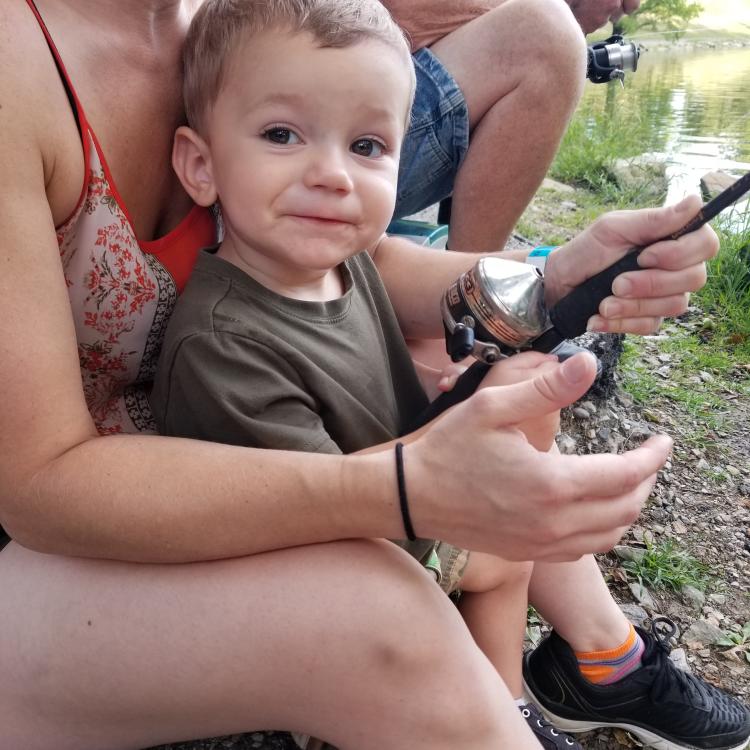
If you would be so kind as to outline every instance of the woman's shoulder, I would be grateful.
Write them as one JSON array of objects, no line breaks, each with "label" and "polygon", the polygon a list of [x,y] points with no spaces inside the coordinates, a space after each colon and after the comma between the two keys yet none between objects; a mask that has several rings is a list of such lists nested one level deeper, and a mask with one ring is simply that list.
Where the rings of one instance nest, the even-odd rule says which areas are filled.
[{"label": "woman's shoulder", "polygon": [[[54,60],[38,22],[31,9],[25,2],[0,3],[0,29],[12,29],[14,33],[0,33],[0,55],[3,62],[3,72],[0,78],[0,119],[3,135],[1,148],[4,153],[4,180],[10,189],[23,177],[16,173],[25,166],[38,170],[41,166],[46,194],[56,224],[68,215],[78,198],[83,172],[83,159],[77,126]],[[23,154],[23,161],[12,157]]]}]

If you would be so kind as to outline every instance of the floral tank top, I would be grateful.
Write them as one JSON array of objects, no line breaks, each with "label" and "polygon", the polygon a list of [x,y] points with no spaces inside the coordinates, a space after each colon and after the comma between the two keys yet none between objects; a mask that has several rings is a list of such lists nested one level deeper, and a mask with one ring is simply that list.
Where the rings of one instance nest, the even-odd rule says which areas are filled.
[{"label": "floral tank top", "polygon": [[100,434],[155,431],[148,396],[167,322],[177,297],[187,280],[200,248],[214,243],[216,239],[215,221],[210,211],[196,206],[168,235],[154,241],[139,241],[135,235],[133,224],[121,199],[95,134],[88,124],[83,110],[48,31],[32,0],[27,0],[46,38],[75,114],[82,140],[85,166],[84,182],[78,203],[71,216],[57,228],[57,240],[75,323],[83,388],[87,405]]}]

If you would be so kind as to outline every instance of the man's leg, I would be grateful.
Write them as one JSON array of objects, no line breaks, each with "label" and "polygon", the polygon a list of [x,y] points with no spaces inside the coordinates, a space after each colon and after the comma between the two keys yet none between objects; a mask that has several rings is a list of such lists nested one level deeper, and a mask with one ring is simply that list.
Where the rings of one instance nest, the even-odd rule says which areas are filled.
[{"label": "man's leg", "polygon": [[296,548],[238,559],[187,565],[145,565],[63,558],[33,553],[12,543],[0,553],[0,664],[0,746],[5,750],[104,750],[140,748],[166,742],[267,728],[286,728],[329,739],[342,749],[419,748],[424,750],[538,748],[499,677],[472,640],[454,607],[424,571],[396,546],[385,542],[353,541]]},{"label": "man's leg", "polygon": [[[429,51],[457,83],[468,110],[468,151],[450,141],[445,132],[449,127],[462,129],[457,102],[441,101],[442,109],[432,105],[436,116],[453,118],[452,122],[439,121],[432,132],[417,120],[408,138],[402,164],[399,215],[415,211],[451,193],[451,180],[428,159],[453,159],[453,173],[462,157],[452,189],[453,201],[449,245],[453,250],[494,251],[503,247],[515,224],[542,181],[580,97],[585,80],[586,50],[583,35],[564,0],[509,0],[434,43]],[[429,89],[417,95],[433,96],[431,70],[418,76],[418,85]],[[446,82],[444,98],[456,98]],[[438,183],[434,191],[429,184],[432,178]],[[459,141],[465,136],[461,131],[455,138]],[[416,111],[419,116],[421,105],[418,101]]]}]

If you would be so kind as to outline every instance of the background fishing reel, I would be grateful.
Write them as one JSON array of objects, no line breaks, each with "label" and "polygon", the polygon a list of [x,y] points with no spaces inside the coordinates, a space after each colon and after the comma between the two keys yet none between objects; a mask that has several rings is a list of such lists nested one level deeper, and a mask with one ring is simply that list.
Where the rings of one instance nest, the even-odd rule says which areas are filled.
[{"label": "background fishing reel", "polygon": [[613,80],[618,80],[622,83],[626,72],[636,72],[638,61],[641,51],[639,46],[633,42],[627,42],[621,35],[614,35],[601,42],[588,46],[588,53],[587,78],[594,83],[607,83]]}]

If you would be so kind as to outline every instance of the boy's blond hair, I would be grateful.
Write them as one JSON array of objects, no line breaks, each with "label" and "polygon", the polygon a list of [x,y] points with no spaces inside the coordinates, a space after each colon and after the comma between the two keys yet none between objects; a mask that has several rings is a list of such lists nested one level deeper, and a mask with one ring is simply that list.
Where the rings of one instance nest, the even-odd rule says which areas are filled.
[{"label": "boy's blond hair", "polygon": [[378,0],[206,0],[197,11],[188,31],[183,54],[184,78],[183,90],[185,107],[189,125],[199,131],[203,128],[207,111],[215,102],[222,88],[228,63],[238,44],[243,40],[247,42],[253,34],[269,30],[311,34],[321,47],[347,47],[366,40],[378,40],[390,46],[401,55],[411,74],[413,95],[415,80],[409,47],[404,34]]}]

